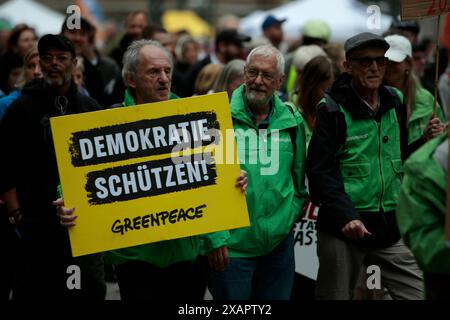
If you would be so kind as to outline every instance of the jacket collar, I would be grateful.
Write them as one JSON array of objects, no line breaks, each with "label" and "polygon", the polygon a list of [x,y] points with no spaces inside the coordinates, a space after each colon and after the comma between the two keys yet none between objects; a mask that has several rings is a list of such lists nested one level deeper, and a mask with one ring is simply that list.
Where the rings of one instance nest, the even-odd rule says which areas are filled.
[{"label": "jacket collar", "polygon": [[126,106],[132,106],[136,105],[135,99],[131,92],[129,88],[128,87],[125,91],[125,93],[123,105]]}]

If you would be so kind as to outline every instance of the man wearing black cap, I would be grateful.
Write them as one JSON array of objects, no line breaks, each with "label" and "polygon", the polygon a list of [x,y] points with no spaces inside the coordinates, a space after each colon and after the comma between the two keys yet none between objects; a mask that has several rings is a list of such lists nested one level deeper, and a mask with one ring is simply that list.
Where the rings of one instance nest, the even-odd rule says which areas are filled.
[{"label": "man wearing black cap", "polygon": [[286,53],[287,49],[287,44],[283,42],[284,40],[284,36],[283,32],[282,25],[287,19],[278,19],[272,15],[268,15],[265,19],[262,24],[262,28],[264,36],[269,40],[272,45],[278,49],[283,53]]},{"label": "man wearing black cap", "polygon": [[418,36],[420,32],[420,26],[417,21],[403,21],[395,20],[392,24],[389,31],[387,32],[390,34],[399,34],[404,36],[409,39],[412,45],[416,45],[418,40]]},{"label": "man wearing black cap", "polygon": [[[318,217],[318,238],[317,249],[320,263],[316,287],[316,299],[351,299],[360,272],[369,273],[368,289],[380,288],[381,281],[393,299],[423,299],[422,274],[411,253],[402,242],[396,222],[395,211],[402,178],[402,162],[407,156],[406,109],[393,89],[382,85],[386,64],[385,52],[390,46],[383,38],[371,33],[361,33],[347,40],[345,44],[346,60],[344,64],[346,71],[333,84],[318,110],[316,124],[309,147],[306,167],[312,200],[321,205]],[[365,268],[374,265],[370,270]]]},{"label": "man wearing black cap", "polygon": [[[44,78],[31,82],[23,89],[22,94],[9,108],[0,125],[0,147],[3,152],[0,161],[0,193],[4,196],[10,220],[20,238],[17,250],[17,258],[14,275],[13,299],[33,299],[75,297],[86,297],[103,299],[105,294],[105,285],[103,279],[103,264],[101,256],[88,256],[72,259],[67,231],[60,224],[52,201],[57,198],[57,189],[59,178],[49,119],[51,117],[98,110],[98,105],[94,100],[79,93],[72,79],[72,71],[76,65],[75,48],[65,36],[48,34],[42,37],[38,44],[40,64]],[[69,290],[67,283],[70,274],[66,273],[69,265],[77,265],[81,270],[81,290]]]},{"label": "man wearing black cap", "polygon": [[195,81],[202,68],[208,64],[214,63],[222,64],[224,65],[234,59],[243,59],[243,43],[252,40],[248,35],[239,34],[237,30],[233,29],[225,29],[218,33],[215,40],[215,53],[210,54],[189,69],[185,78],[186,91],[179,94],[183,97],[188,97],[194,95],[194,87]]}]

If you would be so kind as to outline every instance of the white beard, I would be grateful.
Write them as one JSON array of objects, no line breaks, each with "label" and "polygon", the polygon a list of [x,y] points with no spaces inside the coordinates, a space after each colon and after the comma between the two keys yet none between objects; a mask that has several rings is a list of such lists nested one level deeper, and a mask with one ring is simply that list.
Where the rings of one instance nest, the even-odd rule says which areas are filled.
[{"label": "white beard", "polygon": [[62,79],[54,80],[50,80],[47,75],[44,75],[45,80],[50,86],[54,86],[61,87],[65,84],[71,81],[71,76],[72,78],[71,72],[70,74],[66,74],[64,78]]},{"label": "white beard", "polygon": [[250,92],[249,91],[246,95],[246,99],[249,106],[255,106],[255,107],[267,105],[270,102],[271,96],[262,98],[257,98],[254,93]]}]

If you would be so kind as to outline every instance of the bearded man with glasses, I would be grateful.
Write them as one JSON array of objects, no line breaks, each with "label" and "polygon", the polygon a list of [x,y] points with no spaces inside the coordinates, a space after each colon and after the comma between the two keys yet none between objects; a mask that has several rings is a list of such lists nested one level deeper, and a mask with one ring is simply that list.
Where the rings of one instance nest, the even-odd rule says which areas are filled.
[{"label": "bearded man with glasses", "polygon": [[[245,83],[233,92],[230,105],[241,168],[248,173],[247,204],[251,223],[250,227],[214,233],[207,236],[204,242],[204,249],[208,255],[209,264],[208,275],[208,286],[214,300],[288,300],[291,295],[295,270],[293,228],[301,213],[306,195],[304,183],[306,144],[304,122],[299,113],[283,103],[275,93],[283,83],[284,59],[280,51],[270,45],[264,45],[253,49],[247,58],[244,75]],[[266,153],[271,155],[269,165],[265,157]],[[271,171],[263,170],[270,166],[277,169]]]},{"label": "bearded man with glasses", "polygon": [[[0,124],[0,148],[4,153],[0,160],[0,193],[5,199],[10,221],[14,226],[18,237],[13,277],[13,299],[22,300],[50,299],[49,301],[69,298],[92,299],[103,300],[106,292],[102,253],[72,258],[68,233],[60,224],[52,202],[56,198],[59,177],[49,118],[94,111],[102,109],[95,100],[80,94],[72,78],[72,74],[77,62],[74,45],[65,36],[48,34],[40,39],[37,46],[40,59],[39,62],[44,78],[31,81],[23,88],[21,96],[10,106]],[[81,290],[72,290],[68,284],[68,266],[79,266]]]},{"label": "bearded man with glasses", "polygon": [[320,205],[317,228],[318,232],[317,250],[320,264],[316,286],[316,299],[351,299],[360,273],[370,271],[375,276],[369,289],[380,288],[381,282],[393,299],[423,299],[423,278],[413,256],[401,239],[397,225],[395,213],[403,172],[403,160],[408,157],[406,115],[402,100],[393,89],[382,84],[387,62],[384,54],[390,46],[383,38],[371,33],[361,33],[347,40],[345,44],[346,60],[343,65],[347,71],[336,80],[319,106],[316,125],[308,150],[307,173],[312,201]]}]

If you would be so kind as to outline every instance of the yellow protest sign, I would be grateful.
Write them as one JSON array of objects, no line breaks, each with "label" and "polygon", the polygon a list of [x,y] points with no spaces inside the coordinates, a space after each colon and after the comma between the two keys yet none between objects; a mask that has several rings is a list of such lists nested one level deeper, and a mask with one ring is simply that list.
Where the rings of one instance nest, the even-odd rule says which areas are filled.
[{"label": "yellow protest sign", "polygon": [[73,256],[77,256],[164,240],[248,226],[249,222],[245,196],[234,184],[240,172],[228,102],[226,92],[204,96],[171,100],[155,103],[52,118],[51,124],[61,182],[66,206],[76,208],[76,226],[69,230]]},{"label": "yellow protest sign", "polygon": [[425,18],[432,17],[448,13],[450,10],[450,0],[401,0],[401,20],[417,20]]}]

